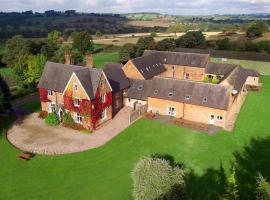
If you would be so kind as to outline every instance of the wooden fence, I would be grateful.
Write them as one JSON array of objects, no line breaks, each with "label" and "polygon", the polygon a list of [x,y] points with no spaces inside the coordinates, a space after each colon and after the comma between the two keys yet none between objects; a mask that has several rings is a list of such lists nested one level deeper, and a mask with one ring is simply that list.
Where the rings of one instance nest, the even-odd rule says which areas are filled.
[{"label": "wooden fence", "polygon": [[147,104],[145,105],[136,106],[136,109],[130,114],[130,118],[129,120],[130,124],[137,120],[139,118],[144,114],[147,112],[148,105]]}]

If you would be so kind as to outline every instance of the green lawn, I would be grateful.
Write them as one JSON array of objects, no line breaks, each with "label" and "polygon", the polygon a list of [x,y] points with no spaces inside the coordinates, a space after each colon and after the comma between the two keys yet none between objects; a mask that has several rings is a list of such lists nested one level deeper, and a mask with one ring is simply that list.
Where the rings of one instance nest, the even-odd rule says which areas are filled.
[{"label": "green lawn", "polygon": [[221,63],[235,64],[239,64],[243,67],[250,69],[256,70],[262,75],[270,75],[270,62],[253,61],[249,60],[244,60],[228,59],[227,62],[222,62],[221,58],[211,58],[211,61]]},{"label": "green lawn", "polygon": [[113,52],[107,53],[101,52],[103,53],[96,54],[94,57],[94,65],[99,68],[102,68],[103,67],[105,63],[110,62],[119,62],[119,53],[117,52]]},{"label": "green lawn", "polygon": [[[224,186],[223,181],[224,177],[231,167],[231,162],[236,160],[239,180],[239,191],[243,195],[241,199],[252,199],[249,193],[254,190],[249,188],[255,184],[253,178],[259,171],[270,179],[270,121],[270,77],[263,76],[262,80],[265,86],[261,92],[250,92],[243,107],[234,131],[229,133],[223,131],[213,136],[208,135],[191,130],[162,124],[144,119],[139,120],[103,147],[84,152],[61,156],[37,156],[28,162],[20,161],[15,158],[20,151],[10,145],[3,136],[0,141],[0,161],[1,165],[0,176],[0,199],[40,199],[61,199],[122,200],[132,200],[132,182],[130,174],[136,162],[143,156],[157,154],[173,156],[178,163],[184,163],[187,175],[187,190],[191,199],[216,199]],[[0,119],[2,123],[2,135],[4,135],[10,120]],[[220,164],[225,168],[225,175],[220,168]]]}]

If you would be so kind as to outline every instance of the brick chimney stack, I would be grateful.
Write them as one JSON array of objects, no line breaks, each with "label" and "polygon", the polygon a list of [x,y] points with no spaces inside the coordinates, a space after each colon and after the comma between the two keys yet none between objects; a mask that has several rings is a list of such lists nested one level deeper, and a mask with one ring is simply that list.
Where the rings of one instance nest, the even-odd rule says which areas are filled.
[{"label": "brick chimney stack", "polygon": [[68,51],[65,51],[65,56],[64,54],[65,58],[65,64],[70,65],[72,65],[73,64],[72,59],[72,55],[70,50],[66,50]]},{"label": "brick chimney stack", "polygon": [[94,67],[93,56],[91,53],[87,53],[86,56],[86,67],[94,68],[92,67]]}]

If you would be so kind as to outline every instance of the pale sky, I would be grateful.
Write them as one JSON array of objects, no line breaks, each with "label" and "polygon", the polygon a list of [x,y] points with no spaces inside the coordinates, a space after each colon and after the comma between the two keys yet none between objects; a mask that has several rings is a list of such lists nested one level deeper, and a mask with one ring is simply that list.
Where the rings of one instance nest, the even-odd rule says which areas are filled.
[{"label": "pale sky", "polygon": [[0,0],[0,11],[22,11],[31,10],[41,12],[52,9],[55,10],[62,11],[70,9],[82,12],[109,13],[117,13],[140,12],[157,12],[178,15],[195,15],[218,14],[237,14],[260,13],[270,13],[270,0]]}]

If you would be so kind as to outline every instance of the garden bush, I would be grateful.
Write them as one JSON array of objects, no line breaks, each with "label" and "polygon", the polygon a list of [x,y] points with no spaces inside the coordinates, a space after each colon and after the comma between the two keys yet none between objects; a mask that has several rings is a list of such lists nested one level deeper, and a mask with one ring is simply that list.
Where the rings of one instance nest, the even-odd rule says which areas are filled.
[{"label": "garden bush", "polygon": [[64,126],[71,126],[75,124],[75,122],[73,118],[70,113],[65,113],[63,116],[63,122]]},{"label": "garden bush", "polygon": [[48,116],[48,112],[44,111],[40,111],[42,112],[39,112],[39,116],[38,117],[42,119],[44,119]]},{"label": "garden bush", "polygon": [[47,117],[45,119],[45,123],[50,126],[55,126],[59,125],[60,122],[56,113],[54,111],[53,113],[49,113]]},{"label": "garden bush", "polygon": [[132,173],[132,177],[134,185],[133,196],[135,200],[168,200],[166,199],[175,200],[186,199],[185,190],[184,173],[182,169],[177,166],[171,166],[169,162],[163,159],[157,158],[144,158],[139,161],[135,167]]}]

